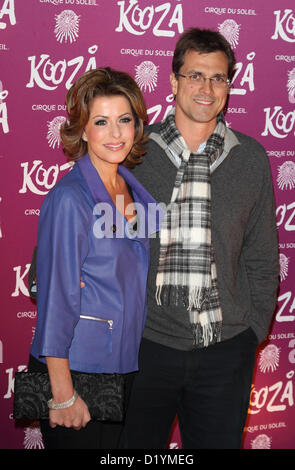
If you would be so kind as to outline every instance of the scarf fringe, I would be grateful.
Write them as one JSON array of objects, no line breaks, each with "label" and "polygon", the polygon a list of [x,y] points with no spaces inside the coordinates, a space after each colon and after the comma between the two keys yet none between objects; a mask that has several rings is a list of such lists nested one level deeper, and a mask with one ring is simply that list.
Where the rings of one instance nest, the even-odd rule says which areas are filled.
[{"label": "scarf fringe", "polygon": [[182,287],[183,286],[160,285],[157,285],[156,288],[155,298],[156,298],[157,305],[161,306],[165,305],[167,306],[171,304],[178,305],[182,305],[186,306],[186,302],[187,290],[186,286]]},{"label": "scarf fringe", "polygon": [[[210,289],[204,287],[200,293],[200,289],[194,289],[191,303],[187,303],[189,287],[185,286],[181,286],[161,285],[156,287],[156,300],[158,306],[180,305],[185,306],[191,313],[190,318],[194,339],[194,347],[197,348],[207,347],[221,341],[222,321],[222,316],[220,311],[211,312],[211,321],[208,321],[208,315],[201,314],[201,309],[208,300],[210,293]],[[205,298],[201,301],[202,293]],[[195,308],[197,303],[200,308]]]},{"label": "scarf fringe", "polygon": [[210,298],[211,288],[203,287],[195,287],[192,289],[187,286],[161,285],[157,285],[155,297],[158,305],[182,305],[186,307],[189,311],[195,309],[200,312],[203,306]]},{"label": "scarf fringe", "polygon": [[189,299],[188,310],[190,311],[194,309],[198,310],[199,312],[201,311],[204,304],[209,300],[211,291],[211,288],[201,287],[195,287],[192,289],[190,289],[189,295]]},{"label": "scarf fringe", "polygon": [[203,325],[199,323],[192,323],[191,325],[193,330],[194,342],[194,347],[197,348],[207,347],[221,341],[221,337],[222,323],[221,321],[218,322],[210,323]]}]

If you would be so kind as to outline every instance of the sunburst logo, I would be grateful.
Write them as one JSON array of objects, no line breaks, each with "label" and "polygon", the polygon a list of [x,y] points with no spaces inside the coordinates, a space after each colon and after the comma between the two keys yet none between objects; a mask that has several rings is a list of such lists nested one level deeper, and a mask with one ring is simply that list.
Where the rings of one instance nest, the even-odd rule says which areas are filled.
[{"label": "sunburst logo", "polygon": [[157,85],[158,75],[159,66],[156,66],[153,62],[149,61],[144,61],[139,65],[135,67],[136,74],[135,79],[141,90],[146,91],[147,88],[149,92],[155,91],[154,90]]},{"label": "sunburst logo", "polygon": [[69,41],[71,43],[76,41],[78,37],[80,16],[76,15],[74,11],[70,10],[64,10],[59,15],[55,15],[56,23],[54,32],[56,36],[57,41],[61,43]]},{"label": "sunburst logo", "polygon": [[240,25],[235,21],[231,19],[227,19],[221,24],[219,24],[218,28],[220,33],[225,37],[230,44],[232,48],[236,48],[238,44],[239,40],[239,34],[241,25]]},{"label": "sunburst logo", "polygon": [[47,122],[48,127],[47,138],[49,146],[53,148],[53,150],[57,144],[58,149],[59,148],[61,140],[60,135],[60,129],[61,125],[65,122],[66,118],[63,116],[57,116],[51,121]]},{"label": "sunburst logo", "polygon": [[288,76],[287,85],[288,94],[289,102],[291,103],[295,103],[295,68],[292,69],[292,70],[288,72]]},{"label": "sunburst logo", "polygon": [[255,439],[251,441],[251,448],[254,449],[270,449],[271,447],[271,438],[265,434],[259,434]]},{"label": "sunburst logo", "polygon": [[39,426],[35,425],[32,425],[24,430],[25,435],[24,442],[24,448],[27,449],[44,449],[44,444],[42,439],[42,435]]},{"label": "sunburst logo", "polygon": [[278,172],[277,181],[279,188],[283,190],[286,189],[293,189],[295,186],[295,163],[292,161],[287,161],[282,164],[282,165],[278,167]]},{"label": "sunburst logo", "polygon": [[286,278],[288,274],[288,271],[289,259],[285,254],[281,253],[280,254],[279,258],[280,268],[280,277],[281,281],[284,281]]},{"label": "sunburst logo", "polygon": [[279,348],[273,344],[269,344],[271,345],[267,345],[260,353],[259,356],[259,365],[260,371],[264,373],[269,372],[274,372],[277,368],[279,364],[280,352]]}]

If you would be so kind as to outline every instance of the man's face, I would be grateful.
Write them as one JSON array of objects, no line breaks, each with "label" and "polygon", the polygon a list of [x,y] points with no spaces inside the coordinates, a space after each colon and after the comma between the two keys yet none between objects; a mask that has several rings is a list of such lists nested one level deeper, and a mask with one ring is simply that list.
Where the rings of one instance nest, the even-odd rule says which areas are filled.
[{"label": "man's face", "polygon": [[[199,83],[194,83],[188,79],[183,77],[176,78],[173,72],[170,77],[173,95],[176,95],[176,120],[181,121],[182,127],[186,122],[191,125],[192,122],[208,124],[208,128],[214,130],[216,123],[216,117],[224,108],[229,90],[229,86],[213,86],[209,80]],[[198,72],[205,77],[211,78],[217,76],[221,76],[228,77],[228,60],[225,54],[221,51],[209,53],[200,53],[196,51],[190,50],[185,55],[184,63],[179,71],[180,74],[189,75]]]}]

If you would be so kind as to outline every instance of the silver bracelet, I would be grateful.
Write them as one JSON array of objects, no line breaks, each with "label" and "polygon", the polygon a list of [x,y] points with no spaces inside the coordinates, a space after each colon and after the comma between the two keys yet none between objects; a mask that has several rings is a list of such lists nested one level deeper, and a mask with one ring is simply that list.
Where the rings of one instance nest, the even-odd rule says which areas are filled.
[{"label": "silver bracelet", "polygon": [[74,390],[74,395],[68,400],[64,402],[60,403],[55,403],[53,400],[53,398],[51,399],[47,402],[49,409],[56,410],[64,409],[69,407],[73,405],[78,397],[76,390]]}]

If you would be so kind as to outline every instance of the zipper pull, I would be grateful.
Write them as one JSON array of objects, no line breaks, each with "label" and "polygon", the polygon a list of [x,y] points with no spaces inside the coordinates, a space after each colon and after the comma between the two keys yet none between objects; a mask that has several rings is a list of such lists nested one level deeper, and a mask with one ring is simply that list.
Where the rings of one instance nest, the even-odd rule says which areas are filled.
[{"label": "zipper pull", "polygon": [[107,320],[107,321],[109,325],[109,330],[112,330],[113,328],[113,320]]}]

